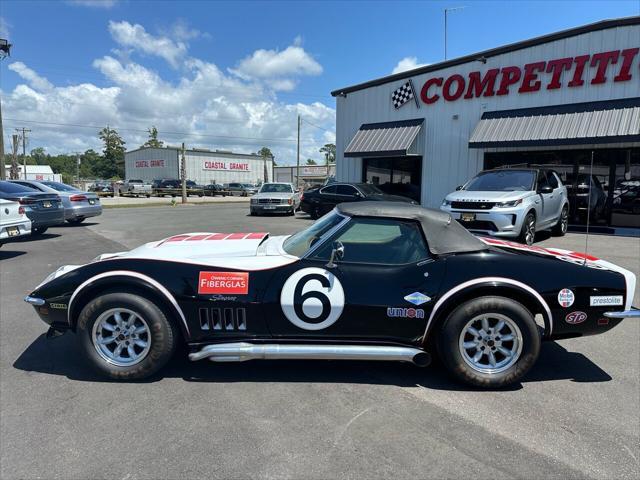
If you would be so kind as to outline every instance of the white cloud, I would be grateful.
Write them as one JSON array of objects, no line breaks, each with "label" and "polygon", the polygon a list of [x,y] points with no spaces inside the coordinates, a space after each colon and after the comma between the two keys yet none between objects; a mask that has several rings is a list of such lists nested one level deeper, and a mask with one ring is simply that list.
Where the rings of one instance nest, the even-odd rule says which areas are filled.
[{"label": "white cloud", "polygon": [[10,39],[10,31],[12,26],[4,17],[0,16],[0,38],[9,39]]},{"label": "white cloud", "polygon": [[117,22],[109,21],[109,30],[113,39],[120,45],[146,54],[160,57],[166,60],[169,64],[175,68],[185,56],[187,52],[187,45],[182,41],[175,42],[169,38],[164,36],[155,36],[148,33],[143,26],[125,21]]},{"label": "white cloud", "polygon": [[428,65],[428,63],[418,63],[417,57],[406,57],[401,59],[393,69],[392,74],[399,73],[417,68]]},{"label": "white cloud", "polygon": [[210,38],[209,34],[205,32],[201,32],[200,30],[190,27],[187,22],[183,19],[178,19],[172,26],[169,31],[172,36],[181,41],[186,41],[195,39],[200,38]]},{"label": "white cloud", "polygon": [[28,82],[33,88],[37,90],[44,91],[51,90],[53,86],[46,78],[39,76],[36,72],[29,68],[22,62],[13,62],[7,67],[11,70],[15,72],[22,78]]},{"label": "white cloud", "polygon": [[250,55],[239,62],[235,68],[229,70],[229,72],[245,80],[260,79],[267,81],[274,91],[290,91],[296,87],[297,82],[293,77],[320,75],[323,71],[322,67],[301,45],[301,40],[298,36],[292,45],[281,51],[261,49],[255,51]]},{"label": "white cloud", "polygon": [[115,6],[118,2],[118,0],[69,0],[65,2],[71,5],[87,7],[109,9]]},{"label": "white cloud", "polygon": [[[160,138],[168,144],[177,145],[184,141],[189,147],[220,148],[246,153],[257,151],[262,145],[271,148],[279,164],[295,163],[297,113],[322,129],[303,124],[301,135],[301,158],[322,159],[318,149],[324,144],[335,139],[335,110],[320,102],[306,103],[288,103],[278,98],[278,92],[295,88],[295,80],[286,76],[269,78],[241,78],[226,72],[213,63],[189,56],[186,48],[173,58],[181,63],[177,79],[169,80],[143,64],[117,55],[107,55],[94,59],[93,67],[104,76],[106,87],[88,83],[55,85],[22,62],[11,63],[8,68],[23,79],[12,91],[3,93],[3,112],[7,129],[26,125],[32,129],[30,149],[41,146],[52,154],[93,148],[99,151],[102,147],[97,137],[98,128],[108,125],[118,131],[132,150],[146,141],[146,129],[154,124],[159,130]],[[147,34],[143,27],[120,22],[125,32],[133,32],[132,36],[118,36],[122,32],[116,28],[120,46],[146,52],[141,45],[154,43],[159,38]],[[16,119],[29,121],[34,123],[19,123]]]}]

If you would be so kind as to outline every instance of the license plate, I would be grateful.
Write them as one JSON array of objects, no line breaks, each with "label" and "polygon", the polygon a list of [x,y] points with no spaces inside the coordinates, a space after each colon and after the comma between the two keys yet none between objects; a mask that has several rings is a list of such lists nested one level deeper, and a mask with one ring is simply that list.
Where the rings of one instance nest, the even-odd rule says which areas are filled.
[{"label": "license plate", "polygon": [[52,203],[48,201],[44,201],[42,205],[43,205],[43,208],[50,208],[52,207]]},{"label": "license plate", "polygon": [[9,237],[11,237],[19,235],[19,228],[16,226],[12,227],[7,228],[7,232]]},{"label": "license plate", "polygon": [[274,210],[277,208],[274,206],[264,206],[263,208],[265,209]]},{"label": "license plate", "polygon": [[477,216],[473,213],[461,213],[461,221],[466,222],[470,222],[475,221],[476,217]]},{"label": "license plate", "polygon": [[95,204],[95,200],[93,199],[89,199],[89,201],[88,201],[90,205],[94,205]]}]

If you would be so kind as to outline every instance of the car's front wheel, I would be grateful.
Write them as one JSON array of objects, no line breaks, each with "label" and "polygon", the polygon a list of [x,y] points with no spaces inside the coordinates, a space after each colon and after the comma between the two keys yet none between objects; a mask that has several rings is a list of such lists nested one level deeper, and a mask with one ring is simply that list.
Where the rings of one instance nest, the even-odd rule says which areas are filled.
[{"label": "car's front wheel", "polygon": [[536,218],[534,212],[529,212],[524,219],[518,239],[520,242],[530,246],[534,244],[536,229]]},{"label": "car's front wheel", "polygon": [[133,294],[116,292],[102,295],[89,302],[81,311],[78,321],[77,330],[82,348],[93,367],[106,376],[120,380],[135,380],[147,377],[156,372],[166,364],[176,349],[178,334],[174,326],[155,303],[144,297]]},{"label": "car's front wheel", "polygon": [[437,340],[439,355],[446,367],[458,380],[471,385],[488,388],[499,388],[515,383],[522,379],[538,358],[541,340],[538,328],[531,313],[520,303],[504,297],[482,297],[465,302],[454,310],[445,320]]},{"label": "car's front wheel", "polygon": [[76,218],[68,219],[66,221],[70,224],[78,224],[82,223],[85,219],[84,217],[80,217]]}]

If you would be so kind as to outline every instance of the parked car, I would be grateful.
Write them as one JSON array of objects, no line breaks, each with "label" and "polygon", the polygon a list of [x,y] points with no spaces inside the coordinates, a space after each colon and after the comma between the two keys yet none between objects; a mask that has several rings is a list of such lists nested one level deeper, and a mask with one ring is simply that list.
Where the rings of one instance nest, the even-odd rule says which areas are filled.
[{"label": "parked car", "polygon": [[65,212],[59,195],[54,193],[44,193],[27,186],[21,185],[7,181],[0,181],[0,198],[7,200],[18,202],[24,209],[27,216],[32,221],[31,230],[31,235],[37,235],[42,234],[51,226],[63,224],[65,220]]},{"label": "parked car", "polygon": [[246,183],[229,183],[226,188],[230,195],[235,196],[240,196],[244,197],[253,195],[258,192],[258,187],[252,184]]},{"label": "parked car", "polygon": [[250,215],[256,215],[262,213],[286,213],[290,215],[294,214],[300,203],[300,198],[292,183],[284,183],[274,182],[272,183],[264,183],[256,194],[251,197],[250,202]]},{"label": "parked car", "polygon": [[45,181],[17,180],[13,180],[10,182],[32,188],[41,192],[52,193],[58,194],[63,204],[65,220],[69,223],[76,224],[83,222],[86,218],[98,216],[102,214],[102,207],[99,198],[95,192],[84,192],[69,185],[57,182]]},{"label": "parked car", "polygon": [[589,222],[595,222],[602,218],[605,214],[606,200],[607,196],[601,183],[595,175],[579,174],[576,176],[568,173],[566,183],[569,197],[574,203],[574,215],[578,220],[586,221],[587,213],[589,209]]},{"label": "parked car", "polygon": [[405,203],[410,204],[417,204],[418,202],[405,197],[385,194],[375,186],[371,184],[361,183],[332,183],[322,187],[308,190],[301,195],[300,202],[300,209],[311,216],[311,218],[316,219],[332,210],[336,205],[346,202],[375,201],[388,201]]},{"label": "parked car", "polygon": [[[152,194],[156,196],[169,196],[174,197],[182,195],[182,182],[178,179],[160,179],[152,181]],[[204,196],[204,191],[203,187],[199,186],[194,182],[190,180],[186,180],[186,190],[187,196],[192,195],[196,195],[200,197]]]},{"label": "parked car", "polygon": [[637,177],[626,180],[627,179],[621,179],[616,182],[616,187],[614,191],[613,210],[620,213],[629,213],[635,215],[640,215],[640,178]]},{"label": "parked car", "polygon": [[19,202],[7,200],[0,198],[0,246],[5,243],[21,236],[28,235],[31,233],[31,221],[26,215],[26,210]]},{"label": "parked car", "polygon": [[482,388],[497,388],[520,381],[539,358],[541,341],[605,333],[626,317],[640,318],[640,311],[632,308],[636,277],[632,272],[589,255],[558,249],[543,249],[490,238],[484,240],[474,236],[444,212],[396,202],[345,202],[305,230],[290,236],[271,236],[267,233],[196,233],[177,235],[123,252],[102,255],[86,265],[61,266],[25,298],[50,328],[51,336],[70,330],[77,333],[77,341],[89,364],[108,377],[127,381],[149,377],[167,364],[181,342],[186,343],[190,359],[228,362],[255,359],[343,359],[405,361],[425,366],[435,354],[458,380]]},{"label": "parked car", "polygon": [[103,181],[105,182],[97,182],[92,185],[88,188],[88,191],[96,193],[99,196],[103,196],[114,197],[114,190],[112,182]]},{"label": "parked car", "polygon": [[552,228],[554,235],[563,236],[568,228],[569,204],[566,188],[556,173],[546,169],[527,169],[515,168],[483,171],[444,198],[441,208],[473,232],[499,237],[512,238],[528,245],[533,245],[536,232]]},{"label": "parked car", "polygon": [[204,195],[207,196],[214,196],[219,195],[224,197],[229,194],[229,193],[222,184],[208,184],[203,187]]},{"label": "parked car", "polygon": [[144,196],[148,198],[152,195],[152,184],[138,179],[129,179],[124,182],[121,188],[120,195],[137,196]]}]

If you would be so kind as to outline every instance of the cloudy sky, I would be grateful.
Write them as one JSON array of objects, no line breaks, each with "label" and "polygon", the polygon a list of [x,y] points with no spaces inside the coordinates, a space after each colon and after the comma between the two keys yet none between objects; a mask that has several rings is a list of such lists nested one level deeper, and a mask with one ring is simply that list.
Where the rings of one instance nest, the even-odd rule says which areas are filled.
[{"label": "cloudy sky", "polygon": [[0,10],[0,36],[14,44],[11,57],[1,61],[0,84],[6,146],[14,128],[26,126],[32,130],[28,148],[43,147],[50,153],[82,151],[88,148],[100,149],[96,130],[108,125],[118,130],[131,149],[145,142],[147,128],[155,124],[166,143],[250,152],[269,145],[281,165],[296,162],[296,116],[302,115],[302,158],[321,158],[317,148],[335,139],[335,103],[329,92],[337,88],[443,60],[443,8],[463,5],[467,8],[450,13],[448,52],[454,57],[597,20],[639,14],[639,0],[599,2],[457,2],[443,1],[421,2],[154,2],[129,0],[3,1]]}]

